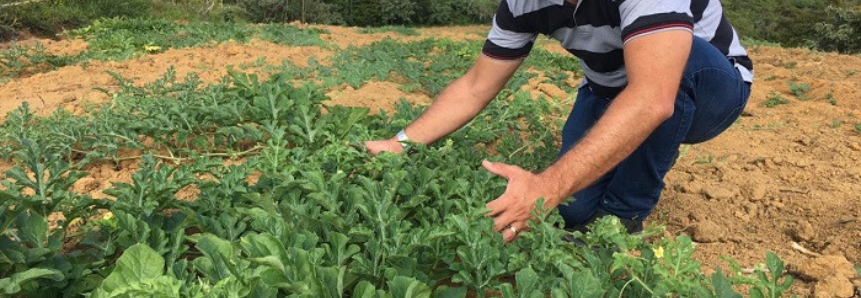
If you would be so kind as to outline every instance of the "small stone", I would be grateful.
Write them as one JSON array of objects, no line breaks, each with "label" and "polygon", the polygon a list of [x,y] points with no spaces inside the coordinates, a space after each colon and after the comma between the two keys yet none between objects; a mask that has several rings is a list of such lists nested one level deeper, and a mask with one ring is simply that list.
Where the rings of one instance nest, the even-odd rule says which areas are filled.
[{"label": "small stone", "polygon": [[691,231],[691,238],[695,241],[701,243],[710,243],[719,242],[723,237],[723,231],[718,225],[711,221],[706,220],[699,223],[694,226]]},{"label": "small stone", "polygon": [[847,278],[833,275],[815,284],[814,289],[814,297],[830,298],[834,297],[845,298],[854,297],[854,286]]},{"label": "small stone", "polygon": [[799,241],[812,241],[816,235],[815,230],[809,222],[804,220],[800,220],[790,231],[790,235],[794,240]]}]

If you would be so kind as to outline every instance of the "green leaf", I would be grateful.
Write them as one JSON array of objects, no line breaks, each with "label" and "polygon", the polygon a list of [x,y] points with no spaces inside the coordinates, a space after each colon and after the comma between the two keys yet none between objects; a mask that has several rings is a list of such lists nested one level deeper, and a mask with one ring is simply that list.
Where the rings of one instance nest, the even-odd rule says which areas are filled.
[{"label": "green leaf", "polygon": [[430,298],[431,290],[427,285],[413,278],[398,276],[388,282],[390,290],[394,298]]},{"label": "green leaf", "polygon": [[775,281],[781,276],[783,275],[784,271],[784,263],[777,255],[772,252],[767,252],[766,259],[766,264],[769,270],[772,277]]},{"label": "green leaf", "polygon": [[206,276],[216,281],[218,281],[229,277],[234,276],[235,266],[234,262],[235,250],[229,241],[221,239],[213,235],[209,234],[202,237],[197,243],[196,247],[205,256],[194,260],[194,265],[200,269]]},{"label": "green leaf", "polygon": [[752,298],[765,298],[765,296],[763,292],[759,288],[753,287],[755,288],[751,288],[749,292],[749,297]]},{"label": "green leaf", "polygon": [[360,281],[356,286],[351,297],[360,298],[370,298],[381,297],[380,291],[377,291],[375,287],[371,283],[367,281]]},{"label": "green leaf", "polygon": [[18,215],[16,224],[18,225],[19,231],[19,236],[23,241],[31,243],[40,248],[44,247],[48,226],[45,218],[37,214],[30,212],[26,212]]},{"label": "green leaf", "polygon": [[527,267],[527,268],[520,270],[515,276],[519,297],[533,297],[537,294],[539,298],[541,296],[540,287],[540,279],[536,273],[531,267]]},{"label": "green leaf", "polygon": [[432,297],[435,298],[465,298],[467,294],[467,287],[458,287],[440,286],[434,290]]},{"label": "green leaf", "polygon": [[712,284],[714,288],[716,298],[742,298],[742,295],[736,292],[732,287],[732,285],[719,267],[716,272],[712,274]]},{"label": "green leaf", "polygon": [[155,250],[143,244],[136,244],[124,252],[122,256],[118,259],[116,268],[112,272],[101,284],[100,289],[106,293],[110,293],[122,287],[140,282],[146,279],[154,279],[163,275],[165,261]]},{"label": "green leaf", "polygon": [[0,279],[0,289],[4,294],[10,295],[18,293],[26,282],[41,278],[59,281],[63,279],[64,275],[59,271],[54,269],[36,268],[30,268],[32,269],[17,273],[7,278]]}]

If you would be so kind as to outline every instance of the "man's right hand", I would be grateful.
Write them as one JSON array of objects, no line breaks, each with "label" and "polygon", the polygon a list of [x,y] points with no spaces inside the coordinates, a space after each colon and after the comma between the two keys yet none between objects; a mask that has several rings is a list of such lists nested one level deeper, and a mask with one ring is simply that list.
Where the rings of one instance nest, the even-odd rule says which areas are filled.
[{"label": "man's right hand", "polygon": [[404,149],[400,142],[395,138],[390,139],[377,141],[366,141],[365,146],[370,154],[375,156],[383,152],[401,153]]}]

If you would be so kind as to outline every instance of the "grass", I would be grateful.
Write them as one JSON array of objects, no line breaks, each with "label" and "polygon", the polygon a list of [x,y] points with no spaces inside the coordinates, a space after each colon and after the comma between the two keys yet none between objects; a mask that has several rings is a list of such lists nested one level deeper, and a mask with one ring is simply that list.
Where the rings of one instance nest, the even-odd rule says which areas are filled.
[{"label": "grass", "polygon": [[857,132],[861,132],[861,122],[860,122],[855,125],[855,129]]}]

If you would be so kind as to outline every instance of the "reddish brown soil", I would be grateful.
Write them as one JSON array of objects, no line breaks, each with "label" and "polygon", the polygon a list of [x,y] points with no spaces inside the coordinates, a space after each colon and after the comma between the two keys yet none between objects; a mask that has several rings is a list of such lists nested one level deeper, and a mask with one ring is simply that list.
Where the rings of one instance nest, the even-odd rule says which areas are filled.
[{"label": "reddish brown soil", "polygon": [[[793,273],[800,278],[791,293],[803,296],[828,297],[849,297],[854,287],[861,286],[850,267],[861,262],[861,135],[854,126],[861,122],[861,57],[772,47],[749,47],[756,66],[756,82],[744,117],[724,134],[707,143],[687,147],[675,168],[667,177],[664,196],[650,221],[666,224],[670,235],[688,234],[698,242],[696,257],[708,269],[725,265],[720,256],[730,256],[749,268],[763,261],[766,251],[772,251],[788,262]],[[226,44],[192,49],[172,50],[122,62],[90,62],[88,66],[77,65],[14,80],[0,85],[0,116],[25,101],[42,114],[59,107],[80,111],[81,101],[106,101],[93,87],[116,87],[105,71],[116,71],[140,85],[158,79],[172,64],[180,76],[196,71],[204,81],[213,82],[223,75],[228,64],[263,72],[255,63],[259,57],[266,57],[266,64],[279,65],[282,58],[302,66],[311,56],[325,61],[332,51],[314,47],[289,47],[253,40],[250,44]],[[331,103],[389,110],[401,97],[417,103],[428,103],[431,99],[423,95],[403,92],[395,82],[370,82],[357,89],[344,86],[328,91]],[[436,36],[460,39],[482,39],[485,27],[420,28],[420,36],[401,36],[394,33],[360,34],[353,28],[323,26],[332,33],[323,37],[342,47],[364,45],[388,37],[406,41]],[[110,163],[90,166],[91,176],[76,183],[75,189],[98,196],[113,182],[129,181],[134,168],[131,162],[116,167]],[[523,88],[534,94],[570,100],[571,96],[539,76]],[[76,53],[78,41],[45,43],[51,53]],[[811,86],[805,102],[790,93],[789,82],[804,83]],[[762,104],[775,94],[789,100],[789,104],[768,108]],[[813,257],[792,248],[792,241],[824,257]],[[559,47],[543,40],[538,44],[552,51],[559,51]],[[837,105],[832,105],[826,98],[829,92]]]}]

